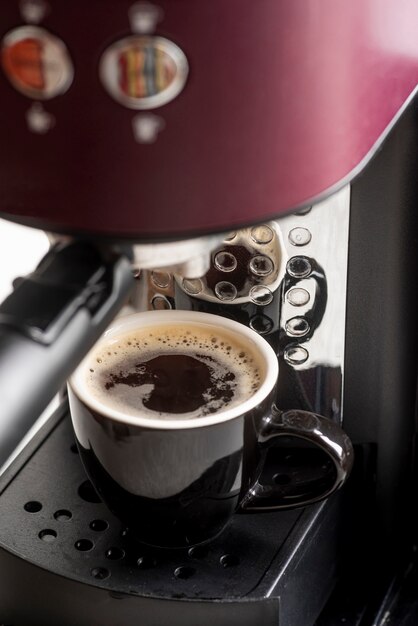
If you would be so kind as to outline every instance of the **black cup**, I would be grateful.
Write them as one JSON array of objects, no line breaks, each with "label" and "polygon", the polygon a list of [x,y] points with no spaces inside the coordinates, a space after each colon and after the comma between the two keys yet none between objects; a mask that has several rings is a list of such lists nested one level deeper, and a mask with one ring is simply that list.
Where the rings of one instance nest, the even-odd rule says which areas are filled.
[{"label": "black cup", "polygon": [[[339,426],[326,418],[305,411],[279,411],[275,406],[278,369],[277,357],[267,342],[253,331],[234,321],[204,313],[180,311],[160,311],[135,314],[118,320],[106,333],[93,352],[125,333],[148,326],[157,329],[164,325],[201,325],[215,332],[222,327],[262,362],[264,371],[261,386],[249,399],[230,409],[226,407],[211,415],[190,419],[179,416],[171,420],[151,419],[142,415],[126,415],[107,406],[105,396],[99,400],[90,392],[86,383],[86,368],[92,355],[84,360],[69,382],[69,396],[72,419],[81,456],[89,477],[109,509],[125,523],[140,541],[159,547],[186,547],[210,540],[222,531],[235,512],[274,510],[304,505],[325,498],[341,486],[351,469],[353,458],[351,442]],[[297,471],[298,479],[277,480],[267,487],[260,480],[268,451],[280,461],[296,453],[305,465],[306,473]],[[315,469],[320,466],[323,470],[318,476]]]}]

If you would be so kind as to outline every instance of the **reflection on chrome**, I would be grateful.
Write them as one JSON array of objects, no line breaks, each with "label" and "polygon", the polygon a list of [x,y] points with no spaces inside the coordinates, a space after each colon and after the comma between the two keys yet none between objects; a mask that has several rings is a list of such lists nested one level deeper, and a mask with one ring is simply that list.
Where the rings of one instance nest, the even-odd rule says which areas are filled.
[{"label": "reflection on chrome", "polygon": [[[297,387],[297,393],[293,394],[299,398],[301,407],[341,421],[343,380],[348,249],[349,223],[350,187],[346,186],[342,190],[315,206],[307,213],[299,213],[280,219],[278,223],[283,234],[284,244],[290,257],[287,267],[281,315],[281,325],[280,360],[286,370],[282,374],[286,379],[286,383]],[[297,337],[289,335],[289,324],[294,318],[306,319],[310,331]],[[295,233],[310,232],[310,237],[301,237],[295,245]]]},{"label": "reflection on chrome", "polygon": [[[310,208],[273,222],[197,240],[152,246],[144,259],[145,245],[135,250],[135,264],[145,267],[137,284],[138,289],[132,304],[137,309],[175,307],[209,312],[237,319],[267,339],[278,353],[280,367],[278,396],[281,409],[301,409],[320,414],[340,422],[342,418],[342,402],[349,219],[350,188],[347,186],[326,200]],[[189,271],[191,256],[195,268],[204,252],[209,265],[200,275]],[[156,258],[161,269],[156,271]]]}]

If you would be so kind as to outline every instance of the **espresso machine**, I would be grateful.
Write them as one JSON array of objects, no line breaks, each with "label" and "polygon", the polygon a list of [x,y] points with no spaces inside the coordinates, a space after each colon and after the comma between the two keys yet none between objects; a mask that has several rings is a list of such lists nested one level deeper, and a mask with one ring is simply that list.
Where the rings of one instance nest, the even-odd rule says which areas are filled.
[{"label": "espresso machine", "polygon": [[[0,624],[7,626],[131,626],[245,625],[308,626],[415,624],[414,602],[416,519],[415,437],[418,310],[416,280],[418,128],[418,7],[413,0],[304,1],[282,0],[145,0],[74,0],[3,0],[0,7],[2,136],[0,146],[0,217],[48,232],[51,250],[30,276],[16,278],[13,293],[0,306],[0,464],[4,463],[54,396],[59,393],[60,406],[31,437],[0,477]],[[200,310],[229,317],[249,326],[274,347],[279,363],[278,406],[313,411],[341,424],[355,446],[354,470],[343,489],[320,503],[258,515],[238,515],[214,542],[184,550],[157,550],[135,543],[128,530],[107,510],[85,475],[74,441],[64,389],[65,380],[116,315],[131,311],[170,309]],[[272,450],[263,478],[266,485],[299,485],[321,480],[327,469],[293,453],[279,463]]]}]

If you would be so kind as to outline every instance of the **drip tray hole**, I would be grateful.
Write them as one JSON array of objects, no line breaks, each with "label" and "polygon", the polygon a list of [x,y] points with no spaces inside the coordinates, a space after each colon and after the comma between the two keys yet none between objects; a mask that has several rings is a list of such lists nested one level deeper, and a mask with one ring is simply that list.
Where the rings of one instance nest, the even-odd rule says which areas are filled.
[{"label": "drip tray hole", "polygon": [[58,521],[62,522],[69,521],[72,517],[72,513],[68,510],[61,509],[63,510],[59,510],[54,513],[54,518]]},{"label": "drip tray hole", "polygon": [[188,555],[193,558],[196,559],[203,559],[207,557],[208,553],[208,548],[205,546],[197,546],[190,548],[188,551]]},{"label": "drip tray hole", "polygon": [[40,502],[36,501],[28,501],[30,502],[26,502],[24,506],[24,510],[28,512],[33,513],[39,512],[42,508],[42,504]]},{"label": "drip tray hole", "polygon": [[125,554],[124,550],[118,547],[111,547],[107,550],[105,555],[107,559],[112,560],[120,560],[124,558]]},{"label": "drip tray hole", "polygon": [[181,566],[177,568],[176,568],[174,572],[175,577],[181,579],[188,579],[192,577],[196,572],[195,568],[188,566]]},{"label": "drip tray hole", "polygon": [[138,568],[141,569],[150,569],[156,566],[157,564],[156,560],[152,557],[148,556],[142,556],[137,559],[136,563]]},{"label": "drip tray hole", "polygon": [[76,541],[74,545],[76,549],[76,550],[84,552],[92,550],[94,546],[94,544],[91,540],[85,539],[81,539],[77,541]]},{"label": "drip tray hole", "polygon": [[39,535],[38,535],[40,539],[46,543],[50,543],[54,542],[57,537],[57,533],[55,530],[49,529],[45,529],[41,531],[40,531]]},{"label": "drip tray hole", "polygon": [[91,574],[94,578],[98,580],[102,580],[106,579],[110,576],[110,572],[108,569],[101,567],[96,567],[91,570]]},{"label": "drip tray hole", "polygon": [[220,559],[220,564],[225,568],[237,566],[239,563],[239,559],[236,555],[232,554],[224,554]]},{"label": "drip tray hole", "polygon": [[89,525],[92,530],[96,532],[102,532],[106,530],[109,526],[108,522],[104,520],[100,519],[96,519],[96,520],[91,521]]}]

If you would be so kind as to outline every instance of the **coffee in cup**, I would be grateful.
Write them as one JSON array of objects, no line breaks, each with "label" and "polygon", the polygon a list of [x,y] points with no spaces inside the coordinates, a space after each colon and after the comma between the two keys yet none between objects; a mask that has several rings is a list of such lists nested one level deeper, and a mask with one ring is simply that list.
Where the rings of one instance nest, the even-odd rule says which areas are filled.
[{"label": "coffee in cup", "polygon": [[99,400],[104,398],[109,407],[134,416],[147,416],[152,419],[172,419],[180,416],[184,419],[193,419],[221,412],[243,403],[251,397],[260,387],[264,376],[264,363],[249,345],[223,329],[215,329],[202,325],[165,325],[140,328],[120,336],[91,355],[89,366],[86,370],[86,380],[90,393]]},{"label": "coffee in cup", "polygon": [[[352,461],[351,443],[338,425],[323,417],[302,411],[280,412],[275,408],[278,361],[274,352],[264,339],[242,324],[214,315],[190,311],[160,311],[140,313],[118,319],[83,361],[69,382],[70,409],[79,450],[89,477],[106,504],[129,528],[140,541],[160,547],[185,547],[209,540],[222,531],[235,512],[246,510],[272,510],[305,504],[325,497],[341,485],[350,469]],[[328,461],[329,475],[304,490],[292,489],[292,485],[276,485],[267,489],[259,482],[266,450],[283,438],[296,439],[321,451]]]}]

